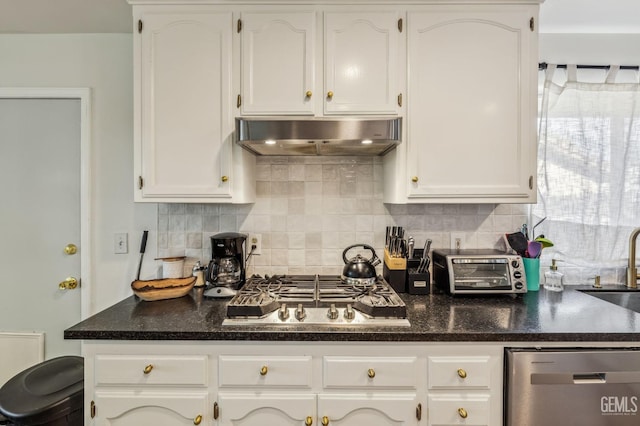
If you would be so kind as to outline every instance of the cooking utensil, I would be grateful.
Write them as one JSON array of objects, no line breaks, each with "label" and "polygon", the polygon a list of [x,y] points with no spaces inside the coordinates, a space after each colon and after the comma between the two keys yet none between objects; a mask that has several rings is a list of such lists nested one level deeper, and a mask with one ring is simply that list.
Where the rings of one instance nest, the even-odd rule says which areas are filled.
[{"label": "cooking utensil", "polygon": [[542,245],[540,242],[536,241],[529,241],[527,247],[526,254],[525,252],[526,257],[531,258],[537,258],[540,256],[542,249]]},{"label": "cooking utensil", "polygon": [[[370,285],[375,283],[377,276],[375,266],[379,264],[380,260],[377,256],[373,247],[366,244],[355,244],[346,248],[343,252],[343,260],[345,264],[341,278],[347,282],[347,283],[361,285]],[[362,247],[371,252],[372,256],[368,259],[364,257],[359,253],[354,257],[348,260],[346,256],[348,251],[357,247]]]},{"label": "cooking utensil", "polygon": [[[532,231],[532,236],[534,239],[538,239],[537,238],[535,235],[535,231],[536,227],[540,225],[541,223],[545,221],[547,217],[544,217],[533,226]],[[543,235],[542,237],[544,237]]]},{"label": "cooking utensil", "polygon": [[528,247],[528,243],[526,238],[520,231],[510,234],[506,234],[507,241],[510,247],[519,255],[525,257],[525,253]]},{"label": "cooking utensil", "polygon": [[149,230],[144,230],[141,242],[140,253],[139,263],[138,265],[136,277],[136,281],[139,281],[141,272],[141,268],[144,255],[144,254],[146,250],[146,246],[148,234]]},{"label": "cooking utensil", "polygon": [[544,235],[540,235],[534,240],[542,244],[542,248],[545,248],[552,247],[555,245],[550,240],[544,237]]},{"label": "cooking utensil", "polygon": [[413,259],[414,253],[414,249],[415,241],[413,237],[411,236],[408,237],[407,248],[407,256],[409,259]]}]

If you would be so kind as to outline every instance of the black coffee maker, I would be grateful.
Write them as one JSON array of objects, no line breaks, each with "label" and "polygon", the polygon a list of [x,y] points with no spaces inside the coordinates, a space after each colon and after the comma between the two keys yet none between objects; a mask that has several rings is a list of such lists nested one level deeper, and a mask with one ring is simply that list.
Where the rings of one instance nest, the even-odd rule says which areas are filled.
[{"label": "black coffee maker", "polygon": [[213,287],[205,292],[205,296],[216,297],[232,297],[236,292],[245,282],[245,243],[247,238],[246,234],[231,232],[226,232],[211,236],[212,252],[212,259],[209,264],[207,276],[207,280]]}]

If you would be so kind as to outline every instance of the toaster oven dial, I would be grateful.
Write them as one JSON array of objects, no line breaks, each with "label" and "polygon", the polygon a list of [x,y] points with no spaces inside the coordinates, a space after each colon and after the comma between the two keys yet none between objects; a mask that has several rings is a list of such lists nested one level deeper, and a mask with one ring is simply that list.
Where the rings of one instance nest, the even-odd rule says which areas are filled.
[{"label": "toaster oven dial", "polygon": [[517,279],[523,278],[522,277],[522,273],[519,271],[517,270],[513,272],[513,276]]},{"label": "toaster oven dial", "polygon": [[522,283],[518,281],[514,285],[517,290],[522,290],[524,287],[523,283]]},{"label": "toaster oven dial", "polygon": [[518,268],[519,266],[519,262],[516,260],[512,260],[511,264],[513,267],[514,268]]}]

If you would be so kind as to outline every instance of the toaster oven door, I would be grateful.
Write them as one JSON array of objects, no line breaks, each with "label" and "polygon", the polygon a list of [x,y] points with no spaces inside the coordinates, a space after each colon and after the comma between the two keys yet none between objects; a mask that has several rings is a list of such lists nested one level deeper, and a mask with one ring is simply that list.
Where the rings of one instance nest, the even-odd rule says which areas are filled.
[{"label": "toaster oven door", "polygon": [[497,292],[512,291],[508,259],[492,258],[479,258],[471,259],[455,258],[450,260],[451,264],[450,266],[451,274],[450,278],[456,291],[462,291],[473,290]]}]

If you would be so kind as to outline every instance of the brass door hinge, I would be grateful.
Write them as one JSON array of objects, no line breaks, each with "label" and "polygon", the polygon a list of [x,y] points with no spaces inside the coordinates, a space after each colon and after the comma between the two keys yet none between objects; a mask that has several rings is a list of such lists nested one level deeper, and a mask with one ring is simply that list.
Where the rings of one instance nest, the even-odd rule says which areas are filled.
[{"label": "brass door hinge", "polygon": [[237,22],[237,33],[240,33],[242,29],[242,23],[241,19],[238,19]]},{"label": "brass door hinge", "polygon": [[398,106],[402,107],[402,94],[400,93],[397,98],[397,100]]},{"label": "brass door hinge", "polygon": [[214,402],[213,411],[213,418],[217,420],[219,417],[219,406],[217,402]]},{"label": "brass door hinge", "polygon": [[420,421],[422,417],[422,407],[421,403],[419,403],[416,408],[416,417],[418,421]]},{"label": "brass door hinge", "polygon": [[534,17],[531,17],[530,19],[529,26],[531,31],[534,31],[535,29],[535,21]]},{"label": "brass door hinge", "polygon": [[138,20],[138,33],[141,33],[143,29],[143,24],[142,20]]},{"label": "brass door hinge", "polygon": [[398,29],[401,34],[403,31],[403,20],[404,19],[400,18],[397,23]]},{"label": "brass door hinge", "polygon": [[139,176],[138,181],[138,189],[142,189],[144,184],[144,180],[143,180],[142,176]]},{"label": "brass door hinge", "polygon": [[94,401],[92,400],[90,404],[90,414],[91,418],[95,418],[96,412],[96,406]]},{"label": "brass door hinge", "polygon": [[529,181],[529,187],[531,191],[533,188],[533,176],[530,176]]},{"label": "brass door hinge", "polygon": [[239,94],[238,93],[237,100],[237,108],[240,108],[242,103],[241,99],[241,95]]}]

